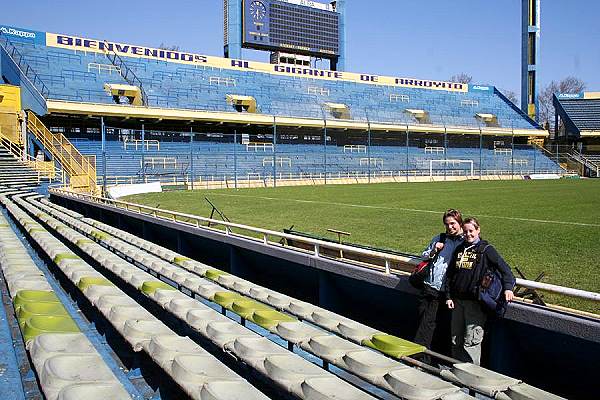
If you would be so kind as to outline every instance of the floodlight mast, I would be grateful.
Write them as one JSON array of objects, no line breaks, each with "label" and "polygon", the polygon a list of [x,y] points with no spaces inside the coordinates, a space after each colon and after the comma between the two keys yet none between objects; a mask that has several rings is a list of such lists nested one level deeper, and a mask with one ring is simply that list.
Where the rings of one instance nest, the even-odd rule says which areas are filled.
[{"label": "floodlight mast", "polygon": [[534,120],[538,122],[538,98],[537,94],[538,88],[538,67],[540,51],[540,6],[541,0],[522,0],[522,52],[521,56],[522,60],[521,67],[521,110]]}]

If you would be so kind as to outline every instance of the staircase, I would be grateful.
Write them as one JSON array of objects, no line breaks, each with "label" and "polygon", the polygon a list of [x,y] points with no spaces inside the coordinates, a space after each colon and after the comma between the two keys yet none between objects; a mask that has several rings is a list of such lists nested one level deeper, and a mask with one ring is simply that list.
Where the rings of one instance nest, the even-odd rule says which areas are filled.
[{"label": "staircase", "polygon": [[24,58],[18,50],[12,43],[7,35],[0,32],[0,49],[4,51],[6,54],[22,72],[24,76],[26,76],[29,81],[42,97],[43,99],[47,99],[49,95],[49,89],[40,78],[39,76],[31,66],[26,63]]},{"label": "staircase", "polygon": [[148,98],[143,86],[142,82],[137,76],[134,72],[125,62],[115,51],[107,51],[106,55],[113,65],[118,68],[118,70],[123,79],[131,85],[139,87],[142,99],[142,106],[148,106]]},{"label": "staircase", "polygon": [[577,150],[572,150],[570,153],[572,157],[580,163],[583,167],[583,175],[590,177],[596,177],[596,178],[600,177],[600,164],[596,158],[594,157],[587,156],[578,152]]},{"label": "staircase", "polygon": [[52,133],[33,112],[28,112],[27,125],[27,129],[42,145],[62,167],[69,178],[69,184],[72,190],[90,192],[95,193],[97,188],[96,183],[96,175],[95,156],[83,156],[77,149],[65,136],[60,133]]},{"label": "staircase", "polygon": [[14,156],[9,150],[2,146],[0,146],[0,185],[4,186],[19,187],[34,189],[40,184],[43,178],[41,174],[33,169],[29,168],[26,164]]}]

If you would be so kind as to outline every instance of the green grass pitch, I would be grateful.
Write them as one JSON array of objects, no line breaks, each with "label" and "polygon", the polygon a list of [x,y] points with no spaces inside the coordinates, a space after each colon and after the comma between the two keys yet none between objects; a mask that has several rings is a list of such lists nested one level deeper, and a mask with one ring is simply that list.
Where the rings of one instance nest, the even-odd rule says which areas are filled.
[{"label": "green grass pitch", "polygon": [[[518,266],[531,280],[544,271],[544,282],[600,292],[600,180],[557,180],[553,181],[483,181],[311,186],[230,190],[175,191],[131,196],[125,200],[207,217],[212,209],[203,197],[208,197],[231,221],[279,231],[292,225],[297,230],[335,239],[326,229],[332,228],[352,233],[347,241],[417,254],[421,252],[432,236],[443,230],[441,215],[448,208],[458,208],[467,216],[475,216],[481,221],[482,236],[493,243],[511,266]],[[597,305],[545,294],[545,298],[550,302],[600,313]]]}]

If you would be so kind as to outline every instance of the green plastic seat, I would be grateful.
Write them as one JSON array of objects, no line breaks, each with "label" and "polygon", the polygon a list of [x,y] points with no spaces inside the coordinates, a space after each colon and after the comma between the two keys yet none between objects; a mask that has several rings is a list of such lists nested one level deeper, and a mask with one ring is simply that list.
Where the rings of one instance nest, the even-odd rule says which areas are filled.
[{"label": "green plastic seat", "polygon": [[92,240],[88,239],[80,239],[76,241],[76,245],[79,246],[80,246],[84,244],[96,243]]},{"label": "green plastic seat", "polygon": [[150,295],[154,293],[157,289],[166,290],[177,290],[177,289],[170,285],[164,282],[160,281],[145,281],[147,282],[143,282],[141,289],[144,294],[146,295]]},{"label": "green plastic seat", "polygon": [[110,238],[110,235],[106,233],[99,231],[94,230],[91,233],[92,236],[99,240],[105,240]]},{"label": "green plastic seat", "polygon": [[20,305],[17,317],[20,325],[22,329],[27,319],[36,316],[47,316],[51,315],[58,316],[69,316],[68,312],[61,303],[49,302],[31,302]]},{"label": "green plastic seat", "polygon": [[211,280],[216,281],[220,275],[230,275],[229,273],[216,269],[210,269],[206,271],[205,277]]},{"label": "green plastic seat", "polygon": [[59,264],[62,260],[69,259],[79,259],[81,258],[73,253],[59,253],[53,258],[54,263]]},{"label": "green plastic seat", "polygon": [[262,327],[266,329],[271,328],[281,322],[289,322],[296,321],[296,318],[292,317],[288,315],[275,310],[256,310],[249,319],[253,322]]},{"label": "green plastic seat", "polygon": [[74,333],[81,332],[71,317],[59,316],[34,316],[26,320],[22,331],[24,339],[26,343],[41,334],[48,333]]},{"label": "green plastic seat", "polygon": [[235,292],[227,291],[223,291],[221,292],[216,292],[213,296],[212,300],[216,303],[226,308],[230,309],[234,301],[240,299],[245,299],[245,297]]},{"label": "green plastic seat", "polygon": [[190,258],[182,256],[177,256],[175,257],[174,257],[173,261],[175,264],[179,264],[185,262],[183,261],[187,261],[191,260]]},{"label": "green plastic seat", "polygon": [[56,295],[53,291],[25,290],[20,290],[15,297],[13,303],[16,310],[24,304],[29,303],[37,303],[41,302],[52,303],[60,303],[60,301]]},{"label": "green plastic seat", "polygon": [[81,277],[78,282],[77,286],[81,291],[85,291],[88,287],[95,285],[106,286],[114,286],[114,284],[109,280],[105,278],[92,276],[93,277]]},{"label": "green plastic seat", "polygon": [[403,356],[408,356],[420,353],[426,350],[426,347],[391,335],[383,334],[375,334],[370,340],[368,339],[363,340],[362,344],[377,350],[392,357],[399,358]]},{"label": "green plastic seat", "polygon": [[255,311],[262,310],[273,310],[272,307],[248,298],[241,298],[234,300],[231,306],[231,310],[242,317],[246,319],[250,318]]}]

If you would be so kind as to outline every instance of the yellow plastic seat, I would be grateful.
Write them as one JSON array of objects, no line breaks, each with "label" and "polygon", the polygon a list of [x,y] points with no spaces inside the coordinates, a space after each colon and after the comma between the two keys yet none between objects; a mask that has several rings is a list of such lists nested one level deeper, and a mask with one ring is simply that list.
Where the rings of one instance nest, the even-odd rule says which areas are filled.
[{"label": "yellow plastic seat", "polygon": [[264,304],[248,298],[241,297],[241,298],[234,300],[231,306],[231,310],[243,318],[249,319],[255,311],[262,310],[273,310],[272,308]]},{"label": "yellow plastic seat", "polygon": [[26,343],[41,334],[48,333],[71,333],[80,332],[79,328],[70,317],[60,316],[34,316],[26,320],[23,329],[23,336]]},{"label": "yellow plastic seat", "polygon": [[53,263],[59,264],[62,260],[69,259],[79,259],[81,258],[73,253],[60,253],[55,256],[53,260],[55,262]]},{"label": "yellow plastic seat", "polygon": [[253,322],[262,327],[267,329],[271,328],[281,322],[287,322],[296,321],[295,318],[288,315],[275,310],[256,310],[249,319]]},{"label": "yellow plastic seat", "polygon": [[147,281],[142,283],[141,290],[145,295],[152,295],[157,289],[166,290],[178,290],[165,282],[159,281]]},{"label": "yellow plastic seat", "polygon": [[240,299],[244,299],[244,297],[238,293],[227,291],[222,291],[220,292],[216,292],[213,297],[212,300],[216,303],[226,308],[230,309],[234,301]]},{"label": "yellow plastic seat", "polygon": [[81,291],[85,291],[88,287],[95,285],[106,286],[115,286],[112,282],[105,278],[101,277],[81,277],[78,282],[77,286]]},{"label": "yellow plastic seat", "polygon": [[15,310],[19,310],[17,309],[24,304],[29,303],[37,303],[41,302],[52,303],[61,303],[56,294],[52,291],[26,290],[19,290],[13,302]]},{"label": "yellow plastic seat", "polygon": [[60,316],[69,316],[68,312],[61,303],[53,302],[30,302],[21,305],[18,311],[17,316],[21,329],[24,325],[26,320],[32,317],[37,316],[47,316],[51,315]]},{"label": "yellow plastic seat", "polygon": [[99,231],[93,230],[90,235],[99,240],[105,240],[110,238],[111,237],[109,234]]},{"label": "yellow plastic seat", "polygon": [[408,356],[420,353],[427,349],[423,346],[391,335],[383,334],[376,334],[370,339],[363,340],[362,344],[377,350],[392,357],[399,358],[403,356]]},{"label": "yellow plastic seat", "polygon": [[176,256],[175,258],[174,256],[173,262],[176,264],[180,264],[184,262],[184,261],[188,261],[191,260],[190,258],[182,256]]},{"label": "yellow plastic seat", "polygon": [[206,271],[205,277],[211,280],[216,281],[220,275],[230,275],[229,273],[216,269],[210,269]]}]

